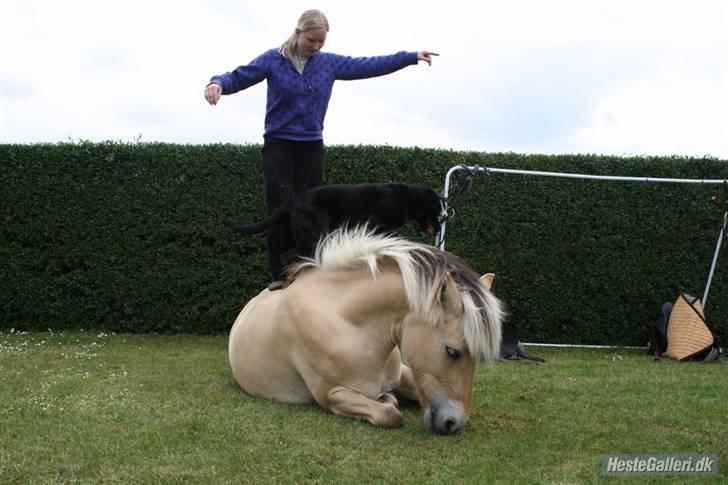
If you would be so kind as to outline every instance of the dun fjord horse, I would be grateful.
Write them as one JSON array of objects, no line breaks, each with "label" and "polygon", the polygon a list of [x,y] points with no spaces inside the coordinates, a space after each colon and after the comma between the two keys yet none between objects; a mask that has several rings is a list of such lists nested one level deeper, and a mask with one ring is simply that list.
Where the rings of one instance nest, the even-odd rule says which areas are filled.
[{"label": "dun fjord horse", "polygon": [[252,395],[290,403],[316,403],[336,414],[366,420],[381,427],[400,427],[403,423],[395,395],[419,401],[424,410],[424,422],[433,433],[454,434],[464,426],[471,412],[472,388],[476,362],[496,360],[499,353],[502,313],[500,301],[489,292],[490,274],[481,278],[454,256],[438,249],[391,236],[376,235],[365,228],[344,229],[332,233],[320,243],[313,258],[290,268],[291,285],[279,291],[264,290],[244,307],[233,325],[229,339],[229,357],[234,377],[243,390]]}]

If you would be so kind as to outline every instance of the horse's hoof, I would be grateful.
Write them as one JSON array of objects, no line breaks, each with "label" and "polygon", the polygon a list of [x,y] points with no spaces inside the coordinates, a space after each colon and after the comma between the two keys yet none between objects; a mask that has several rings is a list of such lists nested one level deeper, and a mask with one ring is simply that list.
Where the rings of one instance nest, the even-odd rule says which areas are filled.
[{"label": "horse's hoof", "polygon": [[379,426],[387,428],[398,428],[404,426],[404,418],[397,408],[391,405],[387,404],[383,408],[379,418],[373,423]]}]

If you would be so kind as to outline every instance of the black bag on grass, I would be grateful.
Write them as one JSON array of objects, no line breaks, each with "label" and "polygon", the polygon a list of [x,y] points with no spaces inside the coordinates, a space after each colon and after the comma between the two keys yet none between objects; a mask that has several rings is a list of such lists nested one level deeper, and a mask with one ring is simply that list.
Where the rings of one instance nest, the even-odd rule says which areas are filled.
[{"label": "black bag on grass", "polygon": [[524,350],[519,338],[519,333],[518,328],[513,322],[505,322],[502,327],[502,339],[500,349],[500,353],[499,360],[516,361],[537,362],[542,363],[547,362],[543,358],[527,354]]},{"label": "black bag on grass", "polygon": [[660,314],[655,322],[650,328],[650,340],[647,354],[652,356],[658,360],[667,349],[667,331],[670,314],[673,306],[671,302],[667,302],[662,305]]}]

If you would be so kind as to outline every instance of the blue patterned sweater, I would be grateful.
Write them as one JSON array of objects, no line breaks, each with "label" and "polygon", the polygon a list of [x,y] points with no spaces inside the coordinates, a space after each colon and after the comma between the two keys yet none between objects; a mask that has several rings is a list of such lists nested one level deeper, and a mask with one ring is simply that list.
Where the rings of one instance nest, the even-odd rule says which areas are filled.
[{"label": "blue patterned sweater", "polygon": [[333,86],[334,80],[355,80],[385,75],[418,63],[417,52],[399,52],[393,55],[355,58],[326,52],[319,52],[310,58],[306,64],[302,74],[297,71],[292,61],[276,48],[267,51],[246,65],[237,67],[234,71],[212,77],[210,82],[220,84],[224,96],[247,88],[267,79],[267,103],[265,121],[265,134],[273,137],[299,141],[315,141],[322,140],[323,124]]}]

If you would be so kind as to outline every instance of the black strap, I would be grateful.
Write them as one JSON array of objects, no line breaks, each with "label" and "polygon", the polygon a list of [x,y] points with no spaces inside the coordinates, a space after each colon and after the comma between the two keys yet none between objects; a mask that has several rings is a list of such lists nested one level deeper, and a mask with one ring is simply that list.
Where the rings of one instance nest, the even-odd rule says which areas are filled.
[{"label": "black strap", "polygon": [[728,220],[728,179],[727,179],[725,180],[724,181],[724,204],[725,208],[723,226],[723,233],[725,237],[725,235],[727,222]]},{"label": "black strap", "polygon": [[[442,224],[446,222],[456,214],[456,208],[459,202],[461,196],[471,188],[474,178],[479,172],[480,166],[469,167],[464,165],[460,165],[461,170],[458,174],[459,177],[456,183],[452,184],[447,197],[441,196],[442,212],[439,221]],[[446,239],[446,235],[440,243],[444,243]]]},{"label": "black strap", "polygon": [[440,222],[444,222],[451,218],[455,215],[455,210],[459,202],[460,196],[469,190],[475,177],[479,171],[479,166],[471,167],[461,165],[460,167],[465,171],[459,172],[459,179],[452,189],[450,191],[447,198],[443,197],[443,203],[444,209],[441,217]]}]

